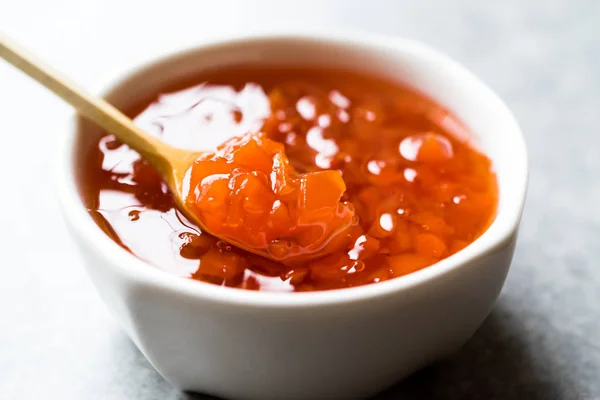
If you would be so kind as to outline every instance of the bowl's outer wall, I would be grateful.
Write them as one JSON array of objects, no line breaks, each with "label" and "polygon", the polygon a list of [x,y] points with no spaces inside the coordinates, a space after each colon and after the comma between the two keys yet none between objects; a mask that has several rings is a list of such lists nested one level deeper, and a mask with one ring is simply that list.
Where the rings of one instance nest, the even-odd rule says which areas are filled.
[{"label": "bowl's outer wall", "polygon": [[[510,232],[500,242],[463,265],[448,271],[443,277],[380,296],[372,296],[363,301],[327,304],[317,307],[260,307],[252,304],[236,306],[178,292],[149,280],[140,279],[128,269],[120,267],[90,239],[79,232],[77,222],[68,209],[63,209],[71,231],[84,256],[86,268],[100,295],[141,351],[164,377],[178,388],[238,399],[363,398],[384,389],[419,368],[455,350],[470,337],[487,316],[503,285],[514,251],[519,217],[507,222]],[[237,43],[184,53],[139,71],[117,85],[106,97],[118,107],[130,106],[134,98],[144,97],[162,87],[164,75],[178,80],[194,75],[201,69],[240,62],[275,62],[346,67],[413,82],[422,90],[443,103],[457,103],[452,109],[462,117],[462,109],[475,108],[478,99],[469,98],[469,90],[461,91],[461,82],[452,81],[440,67],[390,48],[375,50],[371,46],[332,44],[316,41],[297,41],[292,47],[289,40],[275,41],[265,44]],[[502,140],[495,132],[482,143],[494,160],[503,163]],[[493,115],[493,104],[465,122],[475,131],[481,131]],[[79,134],[72,152],[74,165],[80,165],[90,136]],[[80,120],[75,129],[81,133],[92,129],[88,123]],[[500,192],[506,184],[499,173]],[[513,200],[501,198],[500,208]],[[504,128],[500,122],[487,130]],[[202,291],[205,284],[198,283],[198,290]]]},{"label": "bowl's outer wall", "polygon": [[235,308],[189,298],[147,282],[136,282],[91,247],[88,242],[76,236],[86,262],[85,266],[102,298],[142,352],[159,372],[175,387],[236,399],[303,399],[364,398],[385,389],[405,376],[457,349],[470,337],[487,316],[501,289],[511,261],[515,245],[515,237],[493,251],[462,267],[454,270],[442,280],[436,280],[430,285],[414,286],[394,296],[378,297],[346,307],[327,306],[316,308],[257,308],[252,306]]}]

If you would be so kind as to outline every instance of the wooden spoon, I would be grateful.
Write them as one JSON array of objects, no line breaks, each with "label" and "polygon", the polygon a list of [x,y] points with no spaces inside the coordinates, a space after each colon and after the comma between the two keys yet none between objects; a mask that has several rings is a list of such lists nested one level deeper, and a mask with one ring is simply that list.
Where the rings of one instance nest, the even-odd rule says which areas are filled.
[{"label": "wooden spoon", "polygon": [[[204,231],[212,234],[186,204],[184,190],[185,175],[192,164],[202,153],[173,147],[148,134],[136,126],[133,121],[103,99],[91,95],[59,73],[28,52],[12,40],[0,33],[0,57],[4,59],[37,81],[71,105],[82,115],[92,121],[105,130],[115,135],[119,140],[139,153],[160,175],[164,179],[172,193],[178,207],[188,219],[200,226]],[[274,259],[268,252],[227,239],[220,237],[232,244],[248,251],[267,258]]]}]

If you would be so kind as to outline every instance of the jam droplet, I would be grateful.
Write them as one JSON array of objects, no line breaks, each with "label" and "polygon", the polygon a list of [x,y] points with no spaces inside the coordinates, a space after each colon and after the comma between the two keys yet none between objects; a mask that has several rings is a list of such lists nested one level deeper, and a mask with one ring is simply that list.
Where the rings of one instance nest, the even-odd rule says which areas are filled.
[{"label": "jam droplet", "polygon": [[133,222],[139,220],[140,216],[140,211],[138,210],[133,210],[128,213],[129,220]]},{"label": "jam droplet", "polygon": [[231,111],[232,115],[233,118],[235,123],[239,124],[242,122],[243,118],[243,114],[239,109],[235,109]]}]

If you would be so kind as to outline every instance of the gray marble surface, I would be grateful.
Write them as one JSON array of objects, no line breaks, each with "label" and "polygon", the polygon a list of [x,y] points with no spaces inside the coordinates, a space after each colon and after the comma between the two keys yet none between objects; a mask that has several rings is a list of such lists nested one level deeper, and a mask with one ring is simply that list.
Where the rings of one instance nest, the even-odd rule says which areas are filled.
[{"label": "gray marble surface", "polygon": [[[197,43],[210,33],[248,29],[253,25],[305,25],[354,27],[420,39],[445,51],[478,74],[505,99],[521,123],[529,146],[531,171],[529,194],[518,247],[506,285],[491,315],[472,339],[454,356],[420,372],[377,397],[383,399],[600,399],[600,88],[600,2],[580,0],[481,1],[477,0],[428,1],[359,0],[321,1],[194,1],[144,2],[109,0],[4,1],[0,1],[0,28],[19,39],[80,82],[91,87],[97,79],[123,62],[130,62],[177,44]],[[177,393],[157,374],[110,317],[96,295],[58,215],[50,178],[55,155],[50,152],[61,137],[69,108],[0,61],[0,124],[5,141],[0,146],[0,167],[5,171],[30,156],[29,163],[3,176],[0,221],[0,399],[199,399],[203,396]]]}]

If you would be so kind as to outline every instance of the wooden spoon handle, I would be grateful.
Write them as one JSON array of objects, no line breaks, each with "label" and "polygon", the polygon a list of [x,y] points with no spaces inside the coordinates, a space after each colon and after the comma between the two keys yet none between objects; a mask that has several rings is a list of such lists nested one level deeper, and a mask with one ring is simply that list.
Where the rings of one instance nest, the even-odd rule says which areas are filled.
[{"label": "wooden spoon handle", "polygon": [[115,136],[122,142],[134,149],[145,158],[159,163],[163,161],[159,150],[166,145],[159,140],[149,135],[134,125],[131,119],[126,116],[117,109],[101,98],[91,95],[73,82],[31,54],[11,39],[0,32],[0,57],[4,59],[37,81],[71,105],[81,114]]}]

